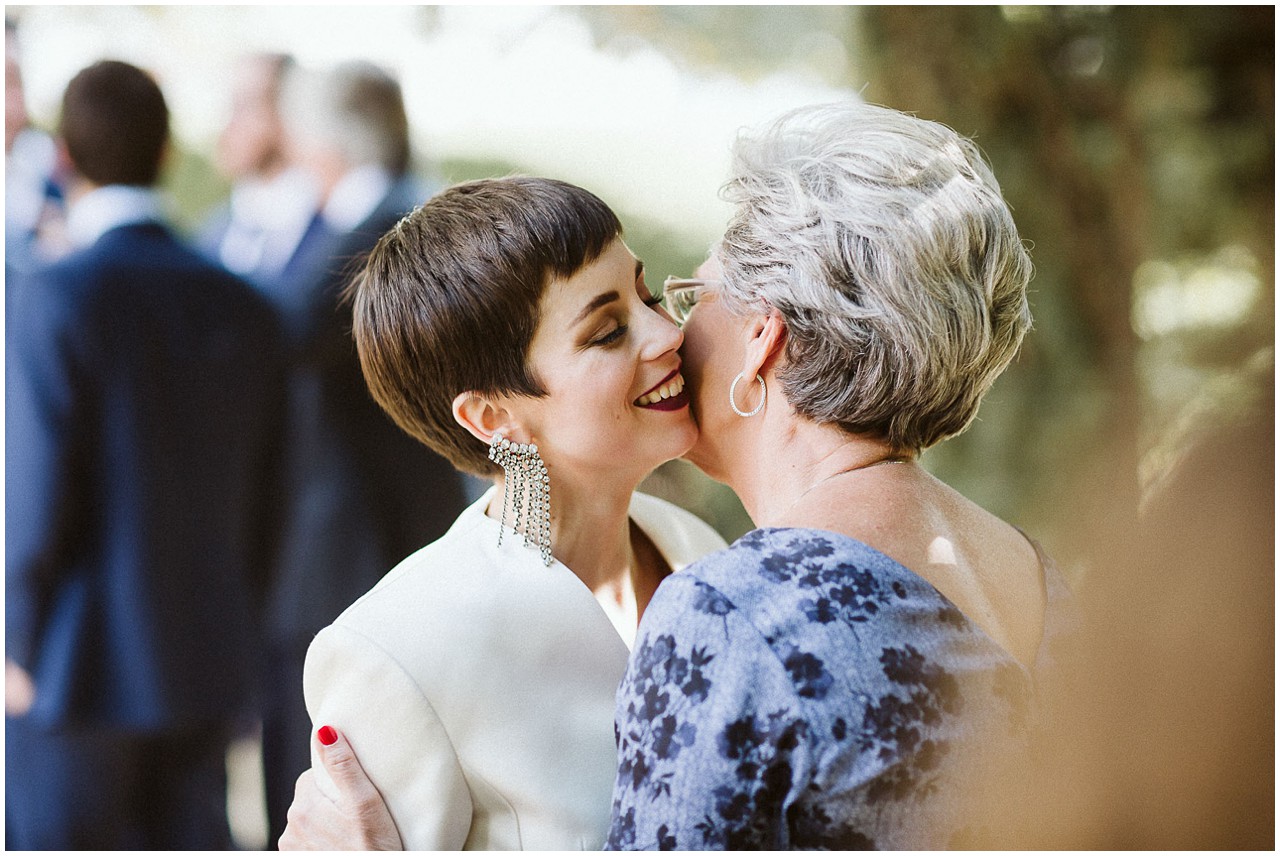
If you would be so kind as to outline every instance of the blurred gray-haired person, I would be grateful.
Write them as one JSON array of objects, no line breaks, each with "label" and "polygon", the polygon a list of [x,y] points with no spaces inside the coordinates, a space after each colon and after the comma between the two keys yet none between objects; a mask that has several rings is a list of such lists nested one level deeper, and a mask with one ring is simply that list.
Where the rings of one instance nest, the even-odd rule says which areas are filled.
[{"label": "blurred gray-haired person", "polygon": [[351,336],[351,308],[340,296],[354,267],[399,219],[427,198],[429,188],[411,173],[409,128],[399,83],[388,71],[366,62],[350,62],[319,72],[296,68],[285,80],[281,104],[288,158],[308,173],[318,190],[319,211],[273,292],[290,340],[292,364],[286,471],[286,526],[268,607],[269,660],[265,699],[263,744],[270,841],[282,834],[296,779],[309,765],[309,722],[302,693],[302,669],[307,647],[315,635],[401,559],[443,534],[465,505],[463,479],[448,462],[396,427],[368,395]]}]

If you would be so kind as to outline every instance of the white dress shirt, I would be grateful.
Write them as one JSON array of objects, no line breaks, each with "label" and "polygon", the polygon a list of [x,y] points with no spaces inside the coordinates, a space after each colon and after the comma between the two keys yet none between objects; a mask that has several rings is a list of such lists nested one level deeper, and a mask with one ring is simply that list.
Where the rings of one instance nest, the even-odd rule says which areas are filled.
[{"label": "white dress shirt", "polygon": [[70,240],[75,248],[84,248],[92,245],[106,232],[114,228],[144,222],[163,222],[163,207],[160,195],[154,188],[128,185],[107,185],[95,189],[87,193],[72,204],[68,213],[67,227]]},{"label": "white dress shirt", "polygon": [[[615,692],[627,664],[628,648],[589,589],[561,562],[544,567],[539,554],[508,534],[498,547],[499,522],[484,515],[492,490],[463,512],[446,535],[405,560],[315,638],[307,654],[304,687],[313,726],[331,725],[343,731],[387,803],[407,849],[600,849],[607,834],[617,761],[613,730]],[[629,514],[676,571],[725,543],[706,523],[668,502],[636,493]],[[336,793],[317,757],[312,760],[320,788]]]},{"label": "white dress shirt", "polygon": [[333,188],[322,210],[324,221],[336,232],[343,233],[352,231],[369,217],[390,191],[395,180],[387,170],[374,165],[364,165],[349,170]]},{"label": "white dress shirt", "polygon": [[66,210],[60,188],[55,187],[56,169],[56,145],[50,136],[33,128],[27,127],[18,133],[6,155],[4,192],[5,198],[5,271],[23,272],[55,260],[71,249],[66,232]]},{"label": "white dress shirt", "polygon": [[219,260],[229,269],[238,274],[269,278],[282,271],[297,248],[318,207],[318,189],[313,178],[305,170],[290,168],[267,180],[248,180],[236,184],[231,191],[227,229],[219,247]]}]

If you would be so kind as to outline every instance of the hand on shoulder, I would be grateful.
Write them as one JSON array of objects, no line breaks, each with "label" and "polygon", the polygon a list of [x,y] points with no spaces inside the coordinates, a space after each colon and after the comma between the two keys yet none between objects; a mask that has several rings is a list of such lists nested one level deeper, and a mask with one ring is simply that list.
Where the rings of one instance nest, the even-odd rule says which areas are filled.
[{"label": "hand on shoulder", "polygon": [[403,850],[403,843],[384,800],[365,772],[349,743],[336,729],[325,725],[316,734],[320,759],[338,791],[336,800],[321,792],[312,769],[299,776],[295,791],[295,798],[288,811],[288,825],[278,844],[279,850]]}]

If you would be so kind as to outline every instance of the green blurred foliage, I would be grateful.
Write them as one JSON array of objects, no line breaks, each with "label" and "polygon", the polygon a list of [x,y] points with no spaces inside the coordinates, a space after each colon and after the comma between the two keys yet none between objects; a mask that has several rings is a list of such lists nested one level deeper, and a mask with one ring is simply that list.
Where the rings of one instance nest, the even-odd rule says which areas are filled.
[{"label": "green blurred foliage", "polygon": [[175,208],[170,212],[177,227],[184,232],[190,234],[196,231],[215,207],[223,203],[230,191],[230,183],[218,173],[207,153],[184,145],[176,139],[172,142],[162,177],[163,188]]},{"label": "green blurred foliage", "polygon": [[600,46],[624,54],[638,45],[653,45],[662,49],[687,70],[729,70],[745,80],[755,80],[781,71],[806,76],[837,87],[850,84],[851,61],[846,37],[857,10],[852,7],[835,5],[817,6],[767,5],[747,6],[706,5],[678,6],[579,6],[579,13],[591,26]]}]

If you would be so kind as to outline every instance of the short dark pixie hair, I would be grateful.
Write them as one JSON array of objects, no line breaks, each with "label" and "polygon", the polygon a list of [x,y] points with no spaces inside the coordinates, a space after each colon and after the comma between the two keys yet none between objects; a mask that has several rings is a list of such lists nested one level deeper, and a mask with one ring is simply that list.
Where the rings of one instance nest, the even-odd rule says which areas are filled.
[{"label": "short dark pixie hair", "polygon": [[104,60],[85,68],[72,79],[64,93],[59,131],[75,169],[85,178],[98,185],[152,186],[157,182],[169,130],[169,112],[160,87],[148,73],[130,64],[113,60]]},{"label": "short dark pixie hair", "polygon": [[500,472],[488,458],[486,446],[461,427],[452,416],[452,401],[462,392],[543,396],[546,390],[527,364],[527,354],[539,322],[539,301],[553,279],[568,278],[592,262],[623,232],[618,218],[604,202],[584,189],[554,179],[510,177],[466,182],[447,189],[404,218],[380,240],[352,285],[353,330],[362,369],[372,395],[401,428],[450,460],[457,468],[482,476]]}]

